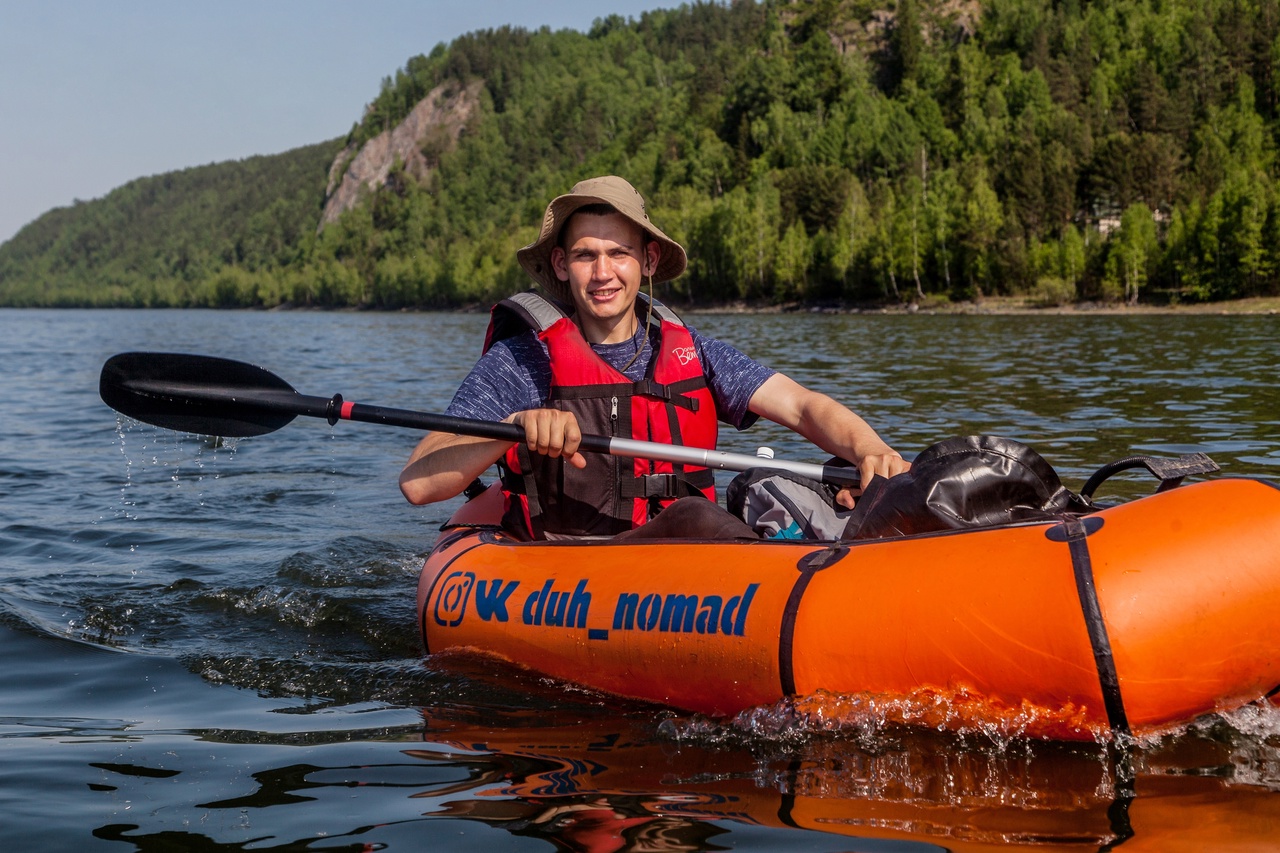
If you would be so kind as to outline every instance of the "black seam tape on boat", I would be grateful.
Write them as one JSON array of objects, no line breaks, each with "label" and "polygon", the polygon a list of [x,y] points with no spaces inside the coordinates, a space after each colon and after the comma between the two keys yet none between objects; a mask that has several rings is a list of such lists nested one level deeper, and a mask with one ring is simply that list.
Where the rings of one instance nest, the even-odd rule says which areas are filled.
[{"label": "black seam tape on boat", "polygon": [[812,577],[815,573],[840,560],[848,553],[848,546],[837,546],[808,553],[797,562],[799,576],[788,597],[781,619],[778,654],[779,680],[783,697],[796,693],[793,660],[793,646],[795,625],[799,606]]},{"label": "black seam tape on boat", "polygon": [[813,575],[812,571],[804,571],[803,567],[789,595],[782,616],[779,639],[778,660],[780,687],[782,696],[792,696],[796,691],[793,661],[793,644],[796,619],[800,602]]},{"label": "black seam tape on boat", "polygon": [[1090,639],[1109,725],[1114,734],[1128,735],[1130,730],[1122,698],[1118,676],[1106,626],[1102,616],[1096,590],[1087,540],[1087,535],[1097,529],[1076,518],[1066,518],[1061,528],[1068,546],[1076,582],[1077,591]]}]

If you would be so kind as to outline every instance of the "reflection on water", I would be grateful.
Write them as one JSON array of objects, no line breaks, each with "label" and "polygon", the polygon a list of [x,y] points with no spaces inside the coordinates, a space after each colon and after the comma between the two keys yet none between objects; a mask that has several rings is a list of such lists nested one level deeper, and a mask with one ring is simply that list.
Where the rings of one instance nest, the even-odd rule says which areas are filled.
[{"label": "reflection on water", "polygon": [[[126,349],[180,350],[247,360],[275,371],[304,393],[428,411],[442,411],[480,346],[484,316],[283,313],[0,311],[8,406],[0,410],[0,739],[0,836],[22,850],[321,850],[429,849],[954,851],[1271,849],[1280,833],[1280,711],[1256,706],[1119,754],[1101,745],[1065,745],[898,729],[866,719],[802,720],[785,703],[724,722],[622,704],[483,659],[420,656],[413,610],[417,569],[452,505],[410,509],[395,488],[396,473],[418,436],[383,427],[299,421],[272,435],[225,444],[121,422],[96,398],[97,373],[106,357]],[[1280,467],[1277,317],[700,316],[690,322],[860,410],[906,456],[958,433],[1001,433],[1033,445],[1076,489],[1099,464],[1134,453],[1208,452],[1227,473],[1276,477]],[[745,435],[725,434],[723,447],[746,452],[767,443],[782,457],[819,461],[823,454],[765,423]],[[1148,493],[1155,482],[1135,472],[1108,481],[1106,499]]]},{"label": "reflection on water", "polygon": [[256,838],[253,849],[294,849],[316,835],[304,827],[324,822],[323,849],[383,849],[426,839],[463,838],[508,848],[502,836],[545,840],[556,849],[586,851],[711,850],[756,844],[771,849],[850,849],[880,851],[1099,850],[1120,845],[1135,850],[1270,849],[1280,825],[1274,775],[1268,785],[1234,779],[1227,768],[1242,755],[1229,733],[1204,731],[1123,755],[1100,746],[1024,742],[1000,746],[921,731],[885,731],[861,740],[810,736],[790,745],[744,738],[734,746],[666,738],[642,717],[507,716],[498,724],[471,724],[427,711],[424,726],[381,733],[374,743],[259,748],[254,764],[230,785],[213,770],[219,764],[243,761],[240,748],[210,732],[197,741],[169,741],[129,761],[91,761],[81,774],[91,789],[119,803],[147,803],[150,812],[131,821],[119,811],[93,831],[98,838],[133,842],[140,849],[237,849],[232,839]]}]

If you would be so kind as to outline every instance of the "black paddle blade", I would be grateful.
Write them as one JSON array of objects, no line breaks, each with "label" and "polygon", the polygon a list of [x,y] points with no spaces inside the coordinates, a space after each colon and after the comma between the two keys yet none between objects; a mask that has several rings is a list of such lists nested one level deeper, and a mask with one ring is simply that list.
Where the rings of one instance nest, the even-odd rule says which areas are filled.
[{"label": "black paddle blade", "polygon": [[124,415],[149,424],[179,431],[225,437],[245,437],[266,434],[279,429],[293,420],[298,412],[289,410],[288,401],[298,396],[296,391],[282,379],[259,367],[231,360],[190,354],[132,352],[114,355],[104,364],[100,378],[100,396],[107,405]]}]

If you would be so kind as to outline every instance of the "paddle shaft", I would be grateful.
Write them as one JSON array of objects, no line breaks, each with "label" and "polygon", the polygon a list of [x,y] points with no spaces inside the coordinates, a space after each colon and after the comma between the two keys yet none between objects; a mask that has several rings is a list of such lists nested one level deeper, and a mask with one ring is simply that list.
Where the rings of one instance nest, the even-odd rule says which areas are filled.
[{"label": "paddle shaft", "polygon": [[[589,434],[583,434],[580,451],[630,458],[638,458],[731,471],[742,471],[754,468],[781,470],[837,485],[857,485],[860,479],[856,469],[761,457],[753,455]],[[525,429],[515,424],[485,421],[342,401],[341,395],[330,399],[297,395],[295,413],[330,419],[336,414],[337,419],[396,426],[517,442],[525,441]]]},{"label": "paddle shaft", "polygon": [[[328,398],[300,394],[282,379],[259,367],[225,359],[173,353],[123,353],[108,360],[103,369],[99,390],[105,402],[125,415],[166,428],[230,437],[260,435],[279,429],[297,416],[323,418],[332,425],[341,419],[515,442],[526,441],[525,430],[519,425],[347,402],[339,395]],[[761,468],[784,471],[840,486],[858,486],[859,476],[857,469],[792,461],[646,441],[585,434],[580,442],[580,451],[733,471]]]}]

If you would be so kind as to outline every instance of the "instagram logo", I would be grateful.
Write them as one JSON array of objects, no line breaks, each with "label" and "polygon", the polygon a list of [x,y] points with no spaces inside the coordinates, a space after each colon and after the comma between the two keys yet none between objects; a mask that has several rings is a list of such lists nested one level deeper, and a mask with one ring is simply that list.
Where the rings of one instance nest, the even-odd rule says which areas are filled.
[{"label": "instagram logo", "polygon": [[470,596],[476,580],[475,575],[470,572],[455,571],[442,580],[440,591],[436,599],[434,610],[434,618],[437,624],[446,627],[456,627],[463,619]]}]

